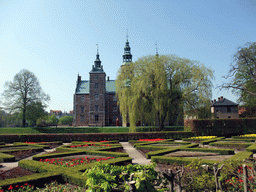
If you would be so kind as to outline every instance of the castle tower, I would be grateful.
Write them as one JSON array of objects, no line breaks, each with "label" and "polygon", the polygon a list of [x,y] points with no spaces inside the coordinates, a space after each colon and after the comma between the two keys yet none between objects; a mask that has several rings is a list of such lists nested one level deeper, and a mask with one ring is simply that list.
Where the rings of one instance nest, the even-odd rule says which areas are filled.
[{"label": "castle tower", "polygon": [[96,58],[92,67],[92,69],[89,74],[90,76],[90,86],[89,84],[90,91],[89,95],[90,99],[89,107],[89,125],[92,126],[105,126],[105,115],[106,95],[106,75],[104,71],[100,61],[98,47],[97,49],[97,53]]}]

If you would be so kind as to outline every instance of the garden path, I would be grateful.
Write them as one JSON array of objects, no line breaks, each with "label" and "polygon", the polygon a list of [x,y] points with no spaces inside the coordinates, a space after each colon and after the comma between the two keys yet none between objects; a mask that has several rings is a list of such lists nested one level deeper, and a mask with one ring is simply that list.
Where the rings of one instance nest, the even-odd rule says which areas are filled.
[{"label": "garden path", "polygon": [[132,158],[132,163],[135,164],[146,165],[151,164],[151,160],[149,159],[147,159],[137,150],[128,142],[120,142],[120,143],[123,147],[123,148],[126,152],[127,153],[130,155],[128,156]]}]

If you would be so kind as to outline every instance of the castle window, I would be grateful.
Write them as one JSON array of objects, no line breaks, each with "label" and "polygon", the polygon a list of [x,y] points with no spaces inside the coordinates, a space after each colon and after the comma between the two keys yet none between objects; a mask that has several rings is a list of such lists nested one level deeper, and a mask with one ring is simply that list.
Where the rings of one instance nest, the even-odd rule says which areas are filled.
[{"label": "castle window", "polygon": [[98,88],[99,83],[95,83],[95,88]]},{"label": "castle window", "polygon": [[114,112],[117,112],[117,106],[114,106],[113,109]]},{"label": "castle window", "polygon": [[84,106],[81,106],[81,113],[84,113]]},{"label": "castle window", "polygon": [[79,116],[81,117],[81,122],[85,122],[85,118],[84,115]]},{"label": "castle window", "polygon": [[98,115],[95,115],[95,122],[98,122],[99,118]]},{"label": "castle window", "polygon": [[95,100],[99,100],[99,95],[97,94],[95,94]]},{"label": "castle window", "polygon": [[99,111],[98,106],[99,105],[95,105],[95,111]]},{"label": "castle window", "polygon": [[113,96],[113,101],[117,101],[117,100],[116,96]]},{"label": "castle window", "polygon": [[85,101],[85,96],[81,96],[81,102],[84,103]]},{"label": "castle window", "polygon": [[230,113],[231,111],[231,107],[227,107],[227,112]]}]

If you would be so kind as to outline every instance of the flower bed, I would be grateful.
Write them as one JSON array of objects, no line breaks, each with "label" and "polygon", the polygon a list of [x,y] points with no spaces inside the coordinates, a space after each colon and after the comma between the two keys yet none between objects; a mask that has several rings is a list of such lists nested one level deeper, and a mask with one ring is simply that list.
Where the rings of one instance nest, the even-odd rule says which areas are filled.
[{"label": "flower bed", "polygon": [[91,158],[85,157],[86,158],[82,157],[84,158],[77,158],[70,160],[58,159],[60,158],[54,159],[42,159],[38,160],[41,162],[45,162],[49,164],[52,164],[57,165],[63,167],[73,167],[79,165],[83,165],[95,162],[104,161],[109,160],[107,159],[112,159],[115,157],[98,158],[93,158],[95,157]]}]

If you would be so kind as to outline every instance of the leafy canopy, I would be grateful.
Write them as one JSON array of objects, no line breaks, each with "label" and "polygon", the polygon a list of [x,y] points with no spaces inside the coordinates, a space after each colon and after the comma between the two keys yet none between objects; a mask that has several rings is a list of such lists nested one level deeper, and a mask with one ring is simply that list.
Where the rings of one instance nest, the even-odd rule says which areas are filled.
[{"label": "leafy canopy", "polygon": [[123,66],[119,71],[116,83],[117,89],[118,102],[124,123],[130,122],[131,126],[131,131],[135,131],[135,125],[139,120],[148,124],[158,124],[160,129],[163,129],[164,122],[168,119],[170,124],[174,124],[183,115],[183,111],[191,111],[206,105],[210,102],[212,85],[210,80],[213,78],[213,74],[212,70],[207,68],[203,65],[196,61],[192,61],[188,59],[180,58],[174,55],[151,56],[140,57],[136,62]]}]

